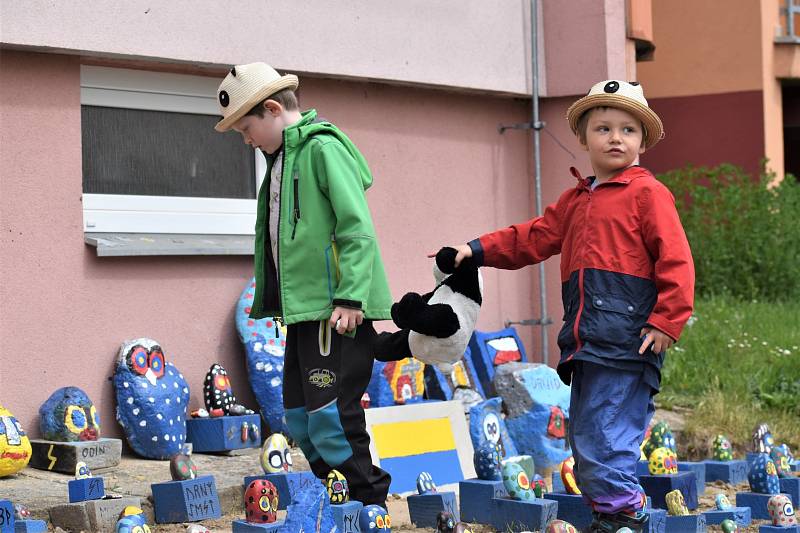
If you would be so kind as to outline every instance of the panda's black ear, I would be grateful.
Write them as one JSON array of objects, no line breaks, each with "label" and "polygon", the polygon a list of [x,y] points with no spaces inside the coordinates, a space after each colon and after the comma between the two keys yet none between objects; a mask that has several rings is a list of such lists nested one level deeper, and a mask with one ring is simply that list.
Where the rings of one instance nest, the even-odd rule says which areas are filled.
[{"label": "panda's black ear", "polygon": [[455,259],[457,254],[457,250],[451,247],[443,247],[436,253],[436,264],[440,271],[446,274],[452,274],[455,270]]}]

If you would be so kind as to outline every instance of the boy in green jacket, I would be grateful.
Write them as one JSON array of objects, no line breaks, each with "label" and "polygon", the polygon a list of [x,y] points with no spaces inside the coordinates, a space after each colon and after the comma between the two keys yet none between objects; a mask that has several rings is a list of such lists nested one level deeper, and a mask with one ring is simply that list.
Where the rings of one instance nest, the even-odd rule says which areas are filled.
[{"label": "boy in green jacket", "polygon": [[372,320],[390,318],[391,298],[365,194],[373,179],[363,156],[345,134],[311,110],[301,113],[294,92],[299,83],[296,75],[281,76],[264,62],[234,66],[218,88],[218,97],[222,119],[214,128],[220,132],[233,129],[241,134],[245,143],[264,152],[268,163],[267,175],[258,194],[255,249],[256,289],[250,315],[254,320],[275,315],[287,325],[283,391],[286,421],[292,435],[305,454],[315,475],[323,480],[333,468],[345,475],[353,498],[364,503],[384,506],[390,482],[389,474],[372,464],[364,415],[360,401],[370,379],[373,364],[372,343],[375,336]]}]

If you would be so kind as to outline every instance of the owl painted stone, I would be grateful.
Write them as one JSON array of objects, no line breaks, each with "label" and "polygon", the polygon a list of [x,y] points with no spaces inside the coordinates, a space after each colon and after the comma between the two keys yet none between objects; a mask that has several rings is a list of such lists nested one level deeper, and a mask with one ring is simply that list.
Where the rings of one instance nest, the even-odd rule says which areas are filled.
[{"label": "owl painted stone", "polygon": [[421,472],[418,477],[416,483],[418,494],[428,494],[437,492],[437,488],[435,483],[430,473],[426,472]]},{"label": "owl painted stone", "polygon": [[668,513],[672,516],[681,516],[688,515],[689,513],[684,497],[681,491],[676,489],[669,492],[665,495],[665,499],[667,506]]},{"label": "owl painted stone", "polygon": [[756,453],[764,453],[769,454],[774,443],[774,440],[770,431],[769,426],[765,423],[761,423],[753,430],[752,439],[752,451]]},{"label": "owl painted stone", "polygon": [[501,458],[499,450],[496,444],[488,441],[480,445],[475,451],[473,458],[476,473],[479,479],[484,480],[502,480],[500,464]]},{"label": "owl painted stone", "polygon": [[118,362],[113,381],[117,400],[116,416],[132,449],[141,456],[153,459],[167,459],[180,452],[186,439],[186,416],[189,398],[189,387],[183,376],[173,364],[166,362],[162,347],[153,339],[141,338],[123,343],[120,349]]},{"label": "owl painted stone", "polygon": [[191,453],[188,453],[187,446],[184,446],[184,449],[179,453],[170,457],[170,473],[173,481],[179,481],[196,479],[197,475],[197,468],[191,457]]},{"label": "owl painted stone", "polygon": [[732,508],[732,504],[730,502],[728,498],[725,494],[718,494],[715,498],[715,505],[717,510],[727,510]]},{"label": "owl painted stone", "polygon": [[674,451],[664,447],[660,447],[655,449],[650,456],[648,467],[648,469],[651,475],[677,474],[678,472],[677,458]]},{"label": "owl painted stone", "polygon": [[560,519],[556,519],[549,522],[545,529],[545,533],[580,533],[576,527],[570,523]]},{"label": "owl painted stone", "polygon": [[146,517],[142,509],[135,506],[126,506],[121,513],[115,527],[115,533],[150,533],[150,529],[146,521]]},{"label": "owl painted stone", "polygon": [[716,436],[712,444],[713,455],[712,456],[715,461],[730,461],[733,459],[732,450],[732,446],[729,440],[722,434]]},{"label": "owl painted stone", "polygon": [[11,475],[23,469],[28,463],[31,457],[31,445],[29,439],[26,434],[21,425],[11,413],[0,404],[0,477]]},{"label": "owl painted stone", "polygon": [[292,471],[293,465],[290,448],[287,439],[280,433],[274,433],[266,440],[262,446],[260,456],[260,460],[262,468],[266,474],[288,472]]},{"label": "owl painted stone", "polygon": [[498,397],[481,402],[469,410],[469,428],[473,449],[478,449],[486,442],[490,442],[498,446],[502,460],[519,455],[517,447],[510,436],[502,412],[502,399]]},{"label": "owl painted stone", "polygon": [[225,415],[230,414],[230,408],[237,403],[227,372],[222,365],[215,363],[210,368],[205,377],[203,390],[205,406],[210,411],[221,408]]},{"label": "owl painted stone", "polygon": [[362,533],[377,533],[391,531],[391,520],[387,510],[378,505],[373,504],[364,506],[359,517],[359,524]]},{"label": "owl painted stone", "polygon": [[95,407],[85,392],[79,388],[70,386],[57,389],[39,408],[40,429],[44,439],[61,442],[94,441],[100,437],[100,421]]},{"label": "owl painted stone", "polygon": [[503,483],[510,497],[516,500],[529,501],[535,499],[535,494],[531,488],[529,478],[526,472],[518,463],[510,462],[504,462],[502,468],[502,473]]},{"label": "owl painted stone", "polygon": [[780,485],[775,464],[766,453],[758,453],[750,464],[750,470],[748,474],[748,480],[752,492],[766,494],[778,494],[780,491]]},{"label": "owl painted stone", "polygon": [[437,514],[436,521],[436,533],[455,533],[456,522],[451,512],[441,511]]},{"label": "owl painted stone", "polygon": [[562,463],[560,469],[560,475],[566,491],[570,494],[577,495],[582,494],[578,486],[574,473],[574,458],[572,455]]},{"label": "owl painted stone", "polygon": [[336,505],[347,503],[349,500],[349,488],[348,483],[344,475],[337,470],[333,469],[328,473],[325,483],[330,502],[331,504]]},{"label": "owl painted stone", "polygon": [[738,526],[736,522],[730,519],[724,519],[720,524],[720,530],[724,533],[738,533],[739,531]]},{"label": "owl painted stone", "polygon": [[89,478],[93,477],[91,471],[85,462],[80,461],[76,463],[75,474],[75,478],[76,480]]},{"label": "owl painted stone", "polygon": [[784,527],[798,525],[798,520],[790,498],[784,494],[778,494],[770,498],[767,505],[769,514],[773,525],[775,526]]},{"label": "owl painted stone", "polygon": [[775,465],[779,478],[787,478],[792,477],[789,459],[784,450],[783,446],[773,446],[769,454]]},{"label": "owl painted stone", "polygon": [[267,480],[259,479],[251,482],[246,489],[244,497],[245,505],[245,518],[247,522],[254,523],[272,523],[276,521],[279,502],[279,497],[277,489],[274,484]]}]

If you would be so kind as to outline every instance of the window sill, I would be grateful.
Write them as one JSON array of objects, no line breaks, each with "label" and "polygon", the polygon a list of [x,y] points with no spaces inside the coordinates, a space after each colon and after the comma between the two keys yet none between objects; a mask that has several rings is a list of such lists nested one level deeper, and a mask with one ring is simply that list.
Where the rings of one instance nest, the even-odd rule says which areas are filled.
[{"label": "window sill", "polygon": [[146,256],[169,255],[254,255],[254,235],[215,235],[193,234],[155,234],[133,233],[84,233],[84,239],[85,243],[96,248],[97,257],[114,256]]}]

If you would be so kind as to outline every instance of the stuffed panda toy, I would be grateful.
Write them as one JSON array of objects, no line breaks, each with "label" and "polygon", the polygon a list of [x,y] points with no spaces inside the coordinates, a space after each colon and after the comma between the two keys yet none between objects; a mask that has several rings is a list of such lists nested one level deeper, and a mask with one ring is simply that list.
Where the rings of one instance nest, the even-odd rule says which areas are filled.
[{"label": "stuffed panda toy", "polygon": [[457,250],[447,247],[438,251],[433,271],[437,284],[433,291],[427,294],[408,293],[392,306],[391,313],[393,321],[402,330],[392,333],[383,332],[378,335],[374,348],[375,358],[380,361],[394,361],[413,356],[427,364],[454,364],[463,357],[475,326],[482,301],[482,277],[472,258],[464,258],[458,267],[454,266]]}]

